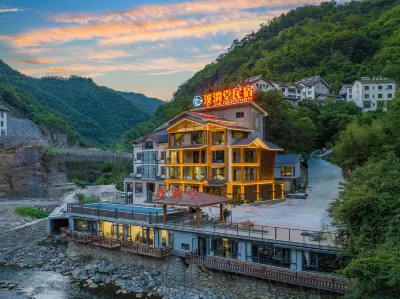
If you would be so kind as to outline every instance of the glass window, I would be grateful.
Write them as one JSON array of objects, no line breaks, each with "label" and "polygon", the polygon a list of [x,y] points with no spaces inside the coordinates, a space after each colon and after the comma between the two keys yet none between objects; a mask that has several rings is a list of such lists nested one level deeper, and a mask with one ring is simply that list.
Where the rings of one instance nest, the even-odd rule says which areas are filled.
[{"label": "glass window", "polygon": [[174,145],[177,146],[183,146],[184,144],[184,134],[182,133],[176,133],[178,134],[173,134],[174,138]]},{"label": "glass window", "polygon": [[236,118],[244,118],[244,112],[236,112]]},{"label": "glass window", "polygon": [[365,98],[369,98],[369,94],[365,94]]},{"label": "glass window", "polygon": [[170,163],[174,164],[175,163],[180,163],[180,157],[179,152],[173,151],[174,152],[170,152]]},{"label": "glass window", "polygon": [[141,160],[142,158],[142,153],[137,153],[137,160]]},{"label": "glass window", "polygon": [[312,91],[308,91],[308,95],[311,95],[312,93]]},{"label": "glass window", "polygon": [[248,136],[248,132],[236,131],[232,131],[232,138],[239,139],[247,138]]},{"label": "glass window", "polygon": [[234,167],[233,170],[233,180],[236,181],[241,181],[241,167]]},{"label": "glass window", "polygon": [[212,163],[224,163],[224,151],[213,151],[212,154]]},{"label": "glass window", "polygon": [[191,144],[196,145],[203,144],[203,132],[201,131],[197,131],[199,132],[192,132],[191,135]]},{"label": "glass window", "polygon": [[165,160],[165,152],[164,151],[160,151],[160,158],[161,160]]},{"label": "glass window", "polygon": [[254,167],[245,167],[244,170],[244,181],[252,181],[256,180],[256,168]]},{"label": "glass window", "polygon": [[155,164],[156,162],[156,152],[154,151],[146,151],[142,153],[142,159],[143,164]]},{"label": "glass window", "polygon": [[225,168],[213,168],[212,171],[212,179],[215,180],[225,180]]},{"label": "glass window", "polygon": [[294,174],[293,167],[291,166],[283,166],[285,167],[281,167],[281,176],[294,176]]},{"label": "glass window", "polygon": [[161,175],[165,175],[165,166],[161,166]]},{"label": "glass window", "polygon": [[145,141],[142,146],[144,150],[145,149],[153,149],[153,141],[149,140],[150,141]]},{"label": "glass window", "polygon": [[137,174],[141,174],[142,172],[142,167],[141,166],[137,166],[136,171]]},{"label": "glass window", "polygon": [[189,244],[181,243],[181,249],[184,250],[189,250]]},{"label": "glass window", "polygon": [[392,85],[388,85],[388,89],[392,89]]},{"label": "glass window", "polygon": [[388,94],[388,98],[392,98],[394,96],[392,94]]},{"label": "glass window", "polygon": [[143,183],[135,183],[135,193],[143,193]]},{"label": "glass window", "polygon": [[178,167],[170,167],[170,178],[173,179],[180,179],[180,168]]},{"label": "glass window", "polygon": [[383,86],[378,86],[378,90],[382,90],[383,88]]},{"label": "glass window", "polygon": [[215,145],[224,145],[224,140],[225,138],[224,134],[225,136],[224,132],[213,132],[212,135],[212,144]]},{"label": "glass window", "polygon": [[0,127],[3,127],[3,121],[0,122]]},{"label": "glass window", "polygon": [[378,98],[383,98],[383,95],[382,94],[378,94]]},{"label": "glass window", "polygon": [[288,92],[291,93],[296,93],[296,90],[293,88],[288,88]]},{"label": "glass window", "polygon": [[364,86],[364,90],[370,90],[369,87],[370,86]]},{"label": "glass window", "polygon": [[363,103],[363,107],[366,108],[371,108],[371,101],[364,101]]}]

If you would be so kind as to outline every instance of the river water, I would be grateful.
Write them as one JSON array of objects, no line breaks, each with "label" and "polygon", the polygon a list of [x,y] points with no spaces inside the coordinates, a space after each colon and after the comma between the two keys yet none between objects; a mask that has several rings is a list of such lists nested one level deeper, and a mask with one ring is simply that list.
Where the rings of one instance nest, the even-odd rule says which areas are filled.
[{"label": "river water", "polygon": [[[133,293],[124,295],[122,294],[115,295],[118,288],[109,286],[105,287],[99,287],[96,289],[90,289],[84,288],[70,281],[69,277],[53,272],[41,271],[11,267],[0,266],[0,281],[6,281],[14,283],[19,283],[18,287],[21,291],[10,291],[0,290],[0,299],[24,299],[28,298],[43,299],[68,299],[72,298],[76,299],[80,298],[88,299],[95,298],[99,299],[124,298],[138,298]],[[142,298],[159,298],[155,296],[148,297],[143,295]]]}]

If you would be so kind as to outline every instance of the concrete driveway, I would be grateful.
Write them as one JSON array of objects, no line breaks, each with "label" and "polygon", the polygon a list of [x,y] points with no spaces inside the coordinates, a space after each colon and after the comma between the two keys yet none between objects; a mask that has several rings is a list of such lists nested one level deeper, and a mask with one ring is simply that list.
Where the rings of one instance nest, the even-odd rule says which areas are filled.
[{"label": "concrete driveway", "polygon": [[327,209],[330,202],[337,197],[339,189],[339,182],[345,182],[340,168],[324,160],[312,158],[309,161],[309,197],[305,200],[296,199],[289,200],[285,203],[275,204],[263,206],[249,206],[243,205],[232,210],[233,222],[240,222],[250,220],[259,225],[266,225],[298,228],[311,229],[320,229],[323,218],[327,223]]}]

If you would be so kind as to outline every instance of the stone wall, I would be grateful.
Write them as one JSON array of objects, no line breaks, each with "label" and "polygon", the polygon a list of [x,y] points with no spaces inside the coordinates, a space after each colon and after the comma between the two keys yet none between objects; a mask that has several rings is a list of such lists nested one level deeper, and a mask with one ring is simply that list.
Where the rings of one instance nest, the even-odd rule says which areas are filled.
[{"label": "stone wall", "polygon": [[45,150],[43,147],[32,146],[28,147],[23,147],[15,149],[3,150],[0,149],[0,198],[8,197],[37,198],[42,198],[46,197],[46,186],[45,182],[46,174],[42,161]]},{"label": "stone wall", "polygon": [[13,248],[16,246],[21,246],[27,243],[37,240],[46,236],[46,229],[45,231],[46,223],[46,219],[41,219],[26,224],[19,227],[14,228],[4,232],[0,232],[0,248],[4,249],[9,248]]},{"label": "stone wall", "polygon": [[48,146],[48,142],[45,140],[40,138],[32,137],[25,137],[5,136],[1,136],[0,139],[0,149],[12,149],[27,146]]},{"label": "stone wall", "polygon": [[[88,264],[103,264],[105,268],[119,269],[123,272],[112,276],[103,277],[105,271],[99,271],[98,281],[109,281],[113,283],[112,277],[117,277],[115,282],[125,288],[134,290],[141,287],[148,292],[152,290],[167,298],[244,298],[283,299],[335,298],[335,296],[329,293],[302,287],[224,272],[199,267],[195,265],[186,265],[183,258],[171,256],[162,260],[104,248],[79,244],[71,242],[68,248],[68,256],[75,258],[84,258]],[[128,273],[133,273],[136,268],[144,269],[145,275],[138,277],[130,277]],[[75,269],[78,274],[82,269]]]},{"label": "stone wall", "polygon": [[7,128],[8,136],[21,137],[32,137],[41,138],[42,136],[41,131],[35,123],[28,119],[14,118],[16,117],[9,116],[8,119]]}]

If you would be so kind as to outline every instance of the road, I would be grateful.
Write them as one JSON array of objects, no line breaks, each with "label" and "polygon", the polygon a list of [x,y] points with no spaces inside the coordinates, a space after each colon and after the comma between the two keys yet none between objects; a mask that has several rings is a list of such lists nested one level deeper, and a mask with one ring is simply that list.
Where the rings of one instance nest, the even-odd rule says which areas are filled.
[{"label": "road", "polygon": [[263,206],[253,206],[243,205],[232,209],[233,221],[240,222],[250,220],[259,225],[268,225],[275,226],[292,227],[310,229],[320,229],[323,220],[326,223],[330,221],[327,218],[327,209],[331,201],[338,196],[338,190],[339,182],[345,182],[340,168],[324,160],[312,158],[309,161],[309,197],[305,200],[299,199],[289,200],[285,203],[275,204]]}]

